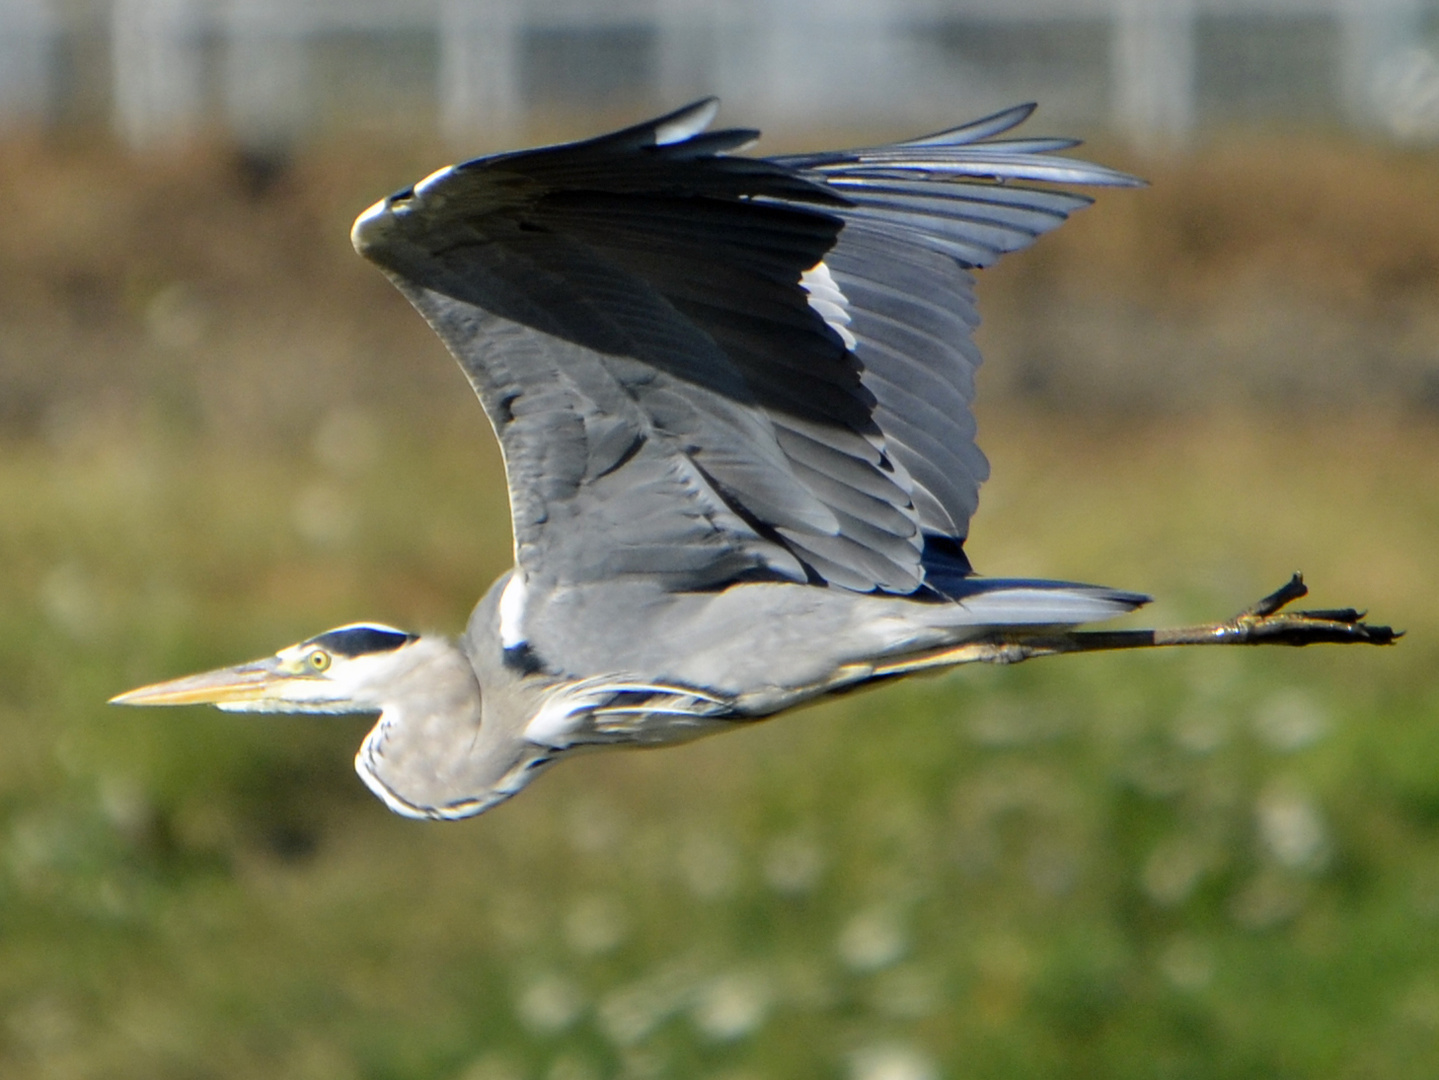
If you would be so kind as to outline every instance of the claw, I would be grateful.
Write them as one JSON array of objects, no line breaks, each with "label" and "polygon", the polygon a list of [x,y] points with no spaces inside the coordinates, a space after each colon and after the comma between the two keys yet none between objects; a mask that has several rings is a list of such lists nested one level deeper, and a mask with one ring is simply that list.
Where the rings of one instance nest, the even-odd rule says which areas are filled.
[{"label": "claw", "polygon": [[1248,618],[1264,618],[1272,615],[1290,603],[1308,594],[1308,589],[1304,584],[1301,572],[1295,572],[1289,581],[1275,591],[1239,613],[1236,617],[1236,621]]},{"label": "claw", "polygon": [[1228,624],[1243,641],[1303,645],[1321,642],[1391,644],[1404,634],[1386,626],[1375,626],[1362,622],[1368,612],[1351,608],[1310,610],[1281,613],[1282,608],[1309,593],[1300,573],[1296,572],[1286,584],[1239,614]]},{"label": "claw", "polygon": [[1392,644],[1403,633],[1394,631],[1391,627],[1366,624],[1357,620],[1358,612],[1338,612],[1355,618],[1332,619],[1324,612],[1305,612],[1272,616],[1250,622],[1241,628],[1244,640],[1249,643],[1272,643],[1299,646],[1318,643],[1366,643],[1380,645]]},{"label": "claw", "polygon": [[1360,611],[1350,608],[1342,609],[1304,610],[1293,614],[1315,620],[1353,624],[1361,623],[1368,611]]}]

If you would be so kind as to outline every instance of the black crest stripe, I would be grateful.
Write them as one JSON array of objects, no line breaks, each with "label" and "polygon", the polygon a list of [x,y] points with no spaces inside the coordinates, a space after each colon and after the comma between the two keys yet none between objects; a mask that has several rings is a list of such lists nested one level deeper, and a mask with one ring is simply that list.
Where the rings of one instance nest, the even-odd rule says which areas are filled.
[{"label": "black crest stripe", "polygon": [[332,653],[347,657],[353,657],[373,653],[393,651],[414,640],[416,636],[401,631],[373,626],[355,626],[331,631],[311,639],[310,643],[321,647]]}]

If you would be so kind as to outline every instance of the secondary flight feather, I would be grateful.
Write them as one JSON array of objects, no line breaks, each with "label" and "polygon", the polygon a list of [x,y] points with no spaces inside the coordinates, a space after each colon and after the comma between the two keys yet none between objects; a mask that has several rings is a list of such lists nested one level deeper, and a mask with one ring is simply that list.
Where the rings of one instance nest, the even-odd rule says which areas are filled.
[{"label": "secondary flight feather", "polygon": [[1135,186],[1133,177],[1065,156],[1070,139],[1001,139],[1031,114],[1030,105],[900,144],[763,159],[741,154],[758,136],[748,129],[707,130],[718,105],[711,99],[606,136],[451,165],[375,204],[354,222],[354,246],[388,275],[459,360],[503,449],[514,529],[515,566],[489,588],[458,641],[364,622],[321,634],[260,661],[146,687],[114,699],[127,705],[209,703],[238,711],[379,712],[355,762],[363,781],[394,811],[423,819],[469,817],[512,795],[558,758],[584,747],[669,744],[764,717],[829,693],[918,671],[977,661],[1011,662],[1055,653],[1180,644],[1388,642],[1396,635],[1350,609],[1289,613],[1281,609],[1306,591],[1298,579],[1229,621],[1180,630],[1077,631],[1073,626],[1130,612],[1148,597],[1102,586],[975,577],[963,549],[988,464],[974,441],[974,270],[1027,245],[1091,200],[1047,185]]}]

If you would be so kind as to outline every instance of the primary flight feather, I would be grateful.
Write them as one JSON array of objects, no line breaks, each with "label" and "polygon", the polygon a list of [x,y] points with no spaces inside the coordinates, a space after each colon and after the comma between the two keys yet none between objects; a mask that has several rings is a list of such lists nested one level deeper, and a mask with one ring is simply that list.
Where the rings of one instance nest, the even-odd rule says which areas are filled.
[{"label": "primary flight feather", "polygon": [[963,547],[988,465],[974,441],[974,270],[1030,243],[1091,200],[1040,184],[1136,186],[1130,176],[1056,154],[1075,144],[1063,139],[999,139],[1033,111],[1024,105],[958,128],[894,145],[760,159],[735,153],[758,138],[753,130],[706,131],[718,105],[712,100],[588,141],[485,157],[446,168],[370,207],[353,225],[354,247],[383,270],[447,344],[476,391],[503,450],[514,527],[515,565],[481,600],[458,642],[361,623],[331,631],[258,662],[147,687],[114,699],[123,704],[213,703],[237,711],[380,712],[356,759],[361,778],[397,813],[430,818],[469,817],[513,794],[558,757],[579,747],[673,743],[764,716],[839,689],[937,666],[1101,648],[1228,641],[1389,641],[1393,634],[1348,610],[1280,615],[1298,583],[1230,622],[1186,631],[1075,632],[1069,627],[1134,610],[1146,596],[1096,586],[974,577]]}]

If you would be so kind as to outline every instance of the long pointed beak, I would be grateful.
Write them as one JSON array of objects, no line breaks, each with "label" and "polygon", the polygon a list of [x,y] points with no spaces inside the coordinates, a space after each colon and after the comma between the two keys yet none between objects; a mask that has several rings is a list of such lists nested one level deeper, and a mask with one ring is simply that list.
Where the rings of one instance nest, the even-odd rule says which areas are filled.
[{"label": "long pointed beak", "polygon": [[287,680],[276,657],[141,687],[111,698],[109,704],[140,706],[163,706],[197,704],[224,705],[259,701],[269,697],[272,689]]}]

